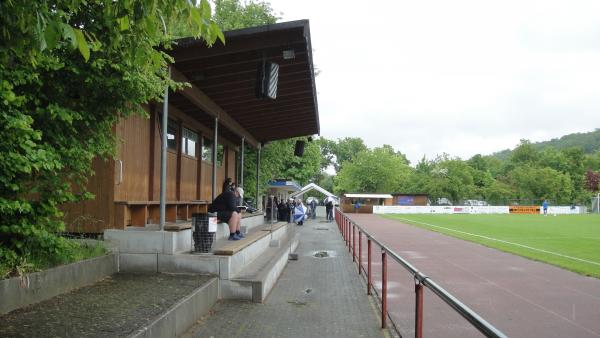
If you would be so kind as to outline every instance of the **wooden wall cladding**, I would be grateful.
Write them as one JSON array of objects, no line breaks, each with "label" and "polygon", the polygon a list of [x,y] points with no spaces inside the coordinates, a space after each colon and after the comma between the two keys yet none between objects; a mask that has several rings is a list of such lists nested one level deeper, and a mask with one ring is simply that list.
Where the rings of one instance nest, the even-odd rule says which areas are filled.
[{"label": "wooden wall cladding", "polygon": [[212,173],[212,164],[202,161],[201,166],[202,173],[201,178],[201,195],[200,199],[205,200],[211,201],[212,179],[211,177]]},{"label": "wooden wall cladding", "polygon": [[[177,154],[171,151],[167,151],[167,171],[166,194],[166,199],[172,201],[177,200],[176,188],[177,182]],[[158,181],[156,182],[160,182],[160,175]],[[157,184],[160,186],[160,183]]]},{"label": "wooden wall cladding", "polygon": [[113,182],[114,164],[114,160],[104,160],[97,158],[92,161],[92,167],[96,174],[88,178],[87,190],[95,194],[95,199],[66,205],[61,208],[65,214],[66,232],[90,233],[102,233],[104,229],[110,228],[114,228],[113,217],[114,210],[113,199],[113,192],[114,186]]},{"label": "wooden wall cladding", "polygon": [[153,175],[152,177],[153,181],[152,190],[149,196],[149,200],[159,200],[160,194],[160,177],[161,155],[161,142],[159,126],[160,121],[156,121],[154,125],[154,150],[153,171]]},{"label": "wooden wall cladding", "polygon": [[118,140],[117,153],[117,157],[114,180],[115,184],[115,200],[146,200],[148,197],[148,178],[150,167],[149,158],[150,150],[148,145],[148,141],[150,136],[150,126],[147,118],[135,115],[119,122],[116,127],[116,135]]},{"label": "wooden wall cladding", "polygon": [[198,160],[187,156],[182,156],[181,163],[180,188],[180,200],[184,201],[187,200],[196,200],[196,195],[198,168]]},{"label": "wooden wall cladding", "polygon": [[236,155],[234,150],[229,147],[227,147],[227,151],[226,156],[227,158],[226,177],[231,177],[235,182],[236,178]]},{"label": "wooden wall cladding", "polygon": [[[117,140],[117,158],[104,161],[97,159],[92,163],[96,174],[89,179],[87,189],[97,196],[94,200],[63,206],[68,232],[102,233],[106,229],[112,228],[123,229],[127,226],[143,226],[148,223],[159,223],[158,204],[160,194],[160,184],[161,142],[158,115],[149,108],[144,107],[150,114],[150,119],[135,115],[120,121],[113,127]],[[167,150],[167,221],[190,219],[192,213],[206,210],[206,205],[197,205],[195,200],[211,201],[212,185],[212,165],[199,159],[201,144],[197,142],[196,158],[180,154],[181,143],[176,151]],[[228,176],[235,179],[237,160],[235,152],[236,145],[227,140],[223,139],[225,154],[221,165],[217,169],[216,175],[217,185],[216,194],[221,193],[223,180]],[[175,113],[171,117],[179,121],[181,126],[197,132],[199,140],[209,129],[186,115]],[[208,138],[213,138],[209,132]]]}]

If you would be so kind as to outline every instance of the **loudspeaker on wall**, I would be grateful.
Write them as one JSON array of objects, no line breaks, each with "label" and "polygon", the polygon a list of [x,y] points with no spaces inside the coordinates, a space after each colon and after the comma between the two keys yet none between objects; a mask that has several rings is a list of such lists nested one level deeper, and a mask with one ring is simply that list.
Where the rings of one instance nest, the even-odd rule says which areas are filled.
[{"label": "loudspeaker on wall", "polygon": [[294,155],[300,157],[302,157],[304,152],[305,141],[301,140],[297,140],[295,146],[295,150]]}]

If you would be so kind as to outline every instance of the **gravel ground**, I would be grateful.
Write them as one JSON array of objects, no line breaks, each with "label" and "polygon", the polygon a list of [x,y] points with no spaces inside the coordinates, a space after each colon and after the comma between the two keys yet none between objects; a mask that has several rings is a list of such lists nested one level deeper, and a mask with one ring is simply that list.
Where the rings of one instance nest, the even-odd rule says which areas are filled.
[{"label": "gravel ground", "polygon": [[97,283],[9,313],[0,317],[0,337],[123,337],[148,324],[173,305],[209,280],[211,276],[158,274],[115,274]]}]

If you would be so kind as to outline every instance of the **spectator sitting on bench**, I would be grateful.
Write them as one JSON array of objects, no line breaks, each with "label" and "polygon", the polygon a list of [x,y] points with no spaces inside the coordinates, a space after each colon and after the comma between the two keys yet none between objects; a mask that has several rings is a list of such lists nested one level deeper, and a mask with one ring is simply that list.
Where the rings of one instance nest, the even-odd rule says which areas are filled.
[{"label": "spectator sitting on bench", "polygon": [[238,206],[237,204],[238,198],[243,191],[240,187],[234,190],[236,191],[225,191],[216,197],[214,201],[210,205],[208,211],[211,212],[217,212],[217,218],[219,223],[228,223],[230,234],[228,240],[239,240],[245,237],[240,231],[241,215],[238,210]]}]

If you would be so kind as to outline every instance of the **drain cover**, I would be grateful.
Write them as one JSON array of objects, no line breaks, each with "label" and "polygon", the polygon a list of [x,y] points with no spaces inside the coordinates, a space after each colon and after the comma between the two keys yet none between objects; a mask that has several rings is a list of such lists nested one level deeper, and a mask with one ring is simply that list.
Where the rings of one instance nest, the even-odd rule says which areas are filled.
[{"label": "drain cover", "polygon": [[314,251],[309,254],[311,256],[318,258],[326,258],[335,257],[337,256],[336,251],[330,250],[320,250],[318,251]]}]

